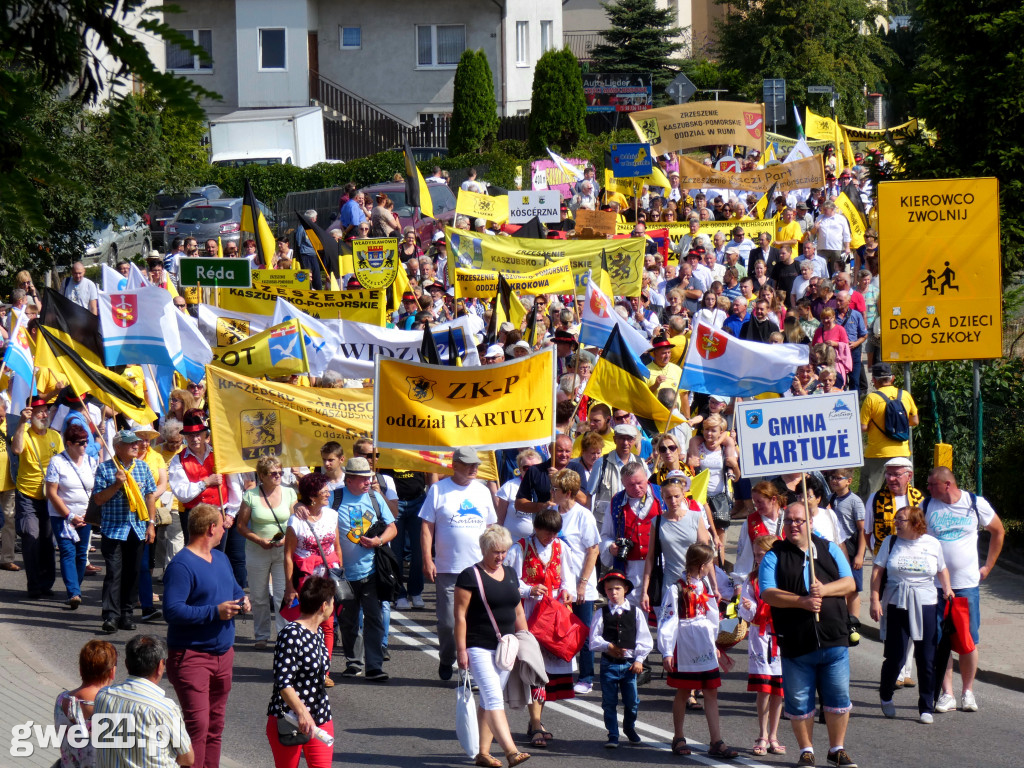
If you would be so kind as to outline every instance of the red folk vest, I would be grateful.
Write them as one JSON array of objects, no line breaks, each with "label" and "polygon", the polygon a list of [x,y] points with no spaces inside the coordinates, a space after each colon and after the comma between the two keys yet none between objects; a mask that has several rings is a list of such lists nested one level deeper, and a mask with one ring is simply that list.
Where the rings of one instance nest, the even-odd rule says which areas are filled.
[{"label": "red folk vest", "polygon": [[[758,537],[774,535],[768,529],[761,515],[756,512],[751,512],[748,516],[747,520],[748,526],[748,534],[752,544]],[[780,534],[779,539],[783,538]]]},{"label": "red folk vest", "polygon": [[[655,519],[661,514],[659,500],[648,491],[651,501],[651,505],[647,515],[642,521],[633,511],[624,491],[620,491],[613,499],[612,515],[622,515],[624,530],[623,536],[634,543],[626,559],[628,561],[640,561],[646,559],[650,543],[650,531]],[[620,507],[616,509],[616,499]]]},{"label": "red folk vest", "polygon": [[561,568],[562,548],[560,540],[555,539],[552,544],[552,554],[546,567],[542,562],[531,541],[522,538],[519,543],[523,551],[523,581],[529,585],[543,585],[547,587],[552,596],[556,597],[555,593],[561,588]]},{"label": "red folk vest", "polygon": [[[179,456],[181,465],[189,481],[195,483],[201,482],[205,477],[216,473],[212,449],[202,463],[190,452],[184,452]],[[224,476],[222,474],[220,486],[210,486],[192,500],[182,503],[185,509],[190,510],[201,503],[211,504],[219,509],[227,499],[228,493]]]}]

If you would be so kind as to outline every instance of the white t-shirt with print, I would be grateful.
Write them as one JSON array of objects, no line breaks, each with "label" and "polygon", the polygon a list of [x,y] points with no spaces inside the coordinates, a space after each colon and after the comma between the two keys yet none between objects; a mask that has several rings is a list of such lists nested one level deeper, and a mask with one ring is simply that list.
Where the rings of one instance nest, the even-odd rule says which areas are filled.
[{"label": "white t-shirt with print", "polygon": [[418,516],[425,521],[434,524],[435,565],[438,573],[456,574],[480,561],[482,557],[478,538],[488,526],[497,522],[497,516],[493,506],[489,489],[481,481],[473,480],[466,486],[457,485],[451,477],[446,477],[428,489],[426,498]]},{"label": "white t-shirt with print", "polygon": [[507,501],[507,507],[505,519],[503,525],[509,532],[513,542],[532,535],[534,531],[533,526],[533,514],[519,511],[515,507],[516,497],[522,482],[522,477],[517,475],[503,484],[496,494],[497,498]]},{"label": "white t-shirt with print", "polygon": [[966,491],[961,491],[960,499],[950,505],[933,498],[929,500],[926,515],[927,532],[939,540],[950,575],[951,586],[955,589],[975,587],[980,584],[980,567],[977,548],[979,527],[987,527],[995,517],[995,511],[984,498],[977,496],[977,512],[971,509],[971,495]]},{"label": "white t-shirt with print", "polygon": [[[912,587],[929,587],[936,583],[936,574],[946,567],[941,544],[932,536],[925,534],[913,540],[890,537],[884,542],[874,560],[874,565],[887,568],[888,579],[890,583],[906,583]],[[924,604],[934,604],[938,601],[936,596],[930,602],[926,600]],[[888,541],[893,541],[891,553]]]}]

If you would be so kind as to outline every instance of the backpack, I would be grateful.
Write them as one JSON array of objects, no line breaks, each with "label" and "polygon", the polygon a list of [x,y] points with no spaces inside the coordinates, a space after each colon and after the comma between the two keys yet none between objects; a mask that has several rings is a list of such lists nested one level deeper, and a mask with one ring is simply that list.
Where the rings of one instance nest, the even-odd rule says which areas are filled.
[{"label": "backpack", "polygon": [[895,398],[889,398],[880,389],[876,392],[885,402],[882,431],[889,439],[901,442],[909,441],[910,435],[909,417],[902,401],[902,389],[899,389]]}]

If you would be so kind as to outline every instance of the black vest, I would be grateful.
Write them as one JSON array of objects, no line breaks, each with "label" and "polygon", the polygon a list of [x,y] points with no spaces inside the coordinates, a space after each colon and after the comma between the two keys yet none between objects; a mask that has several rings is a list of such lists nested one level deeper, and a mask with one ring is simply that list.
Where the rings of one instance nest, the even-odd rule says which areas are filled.
[{"label": "black vest", "polygon": [[603,630],[602,637],[607,641],[623,649],[634,650],[636,643],[637,628],[635,607],[631,606],[627,610],[615,615],[606,604],[602,609],[603,615]]},{"label": "black vest", "polygon": [[[813,613],[804,609],[772,607],[771,612],[782,658],[795,658],[821,648],[848,646],[848,614],[845,597],[824,597],[821,604],[820,622],[816,622]],[[771,551],[777,556],[776,588],[801,596],[809,594],[804,582],[805,551],[786,540],[781,540],[774,543]],[[811,537],[817,552],[815,563],[815,577],[824,585],[839,579],[838,565],[828,551],[828,541],[816,536]]]}]

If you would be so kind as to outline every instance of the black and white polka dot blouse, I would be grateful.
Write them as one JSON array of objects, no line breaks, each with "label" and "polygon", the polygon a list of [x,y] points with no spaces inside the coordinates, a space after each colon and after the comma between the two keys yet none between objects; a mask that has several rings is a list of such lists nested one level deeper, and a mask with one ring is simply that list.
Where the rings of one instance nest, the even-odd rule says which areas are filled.
[{"label": "black and white polka dot blouse", "polygon": [[274,677],[274,688],[268,709],[268,715],[280,717],[290,710],[283,700],[280,691],[288,687],[292,687],[309,710],[316,724],[320,725],[332,719],[330,705],[324,684],[324,679],[329,669],[329,659],[321,628],[314,634],[298,623],[292,621],[280,632],[276,643],[273,669]]}]

